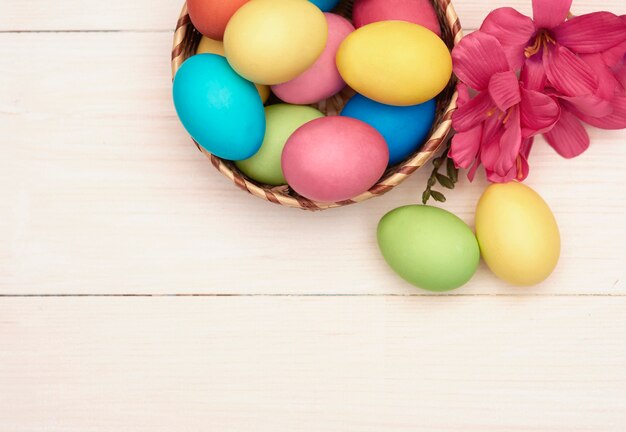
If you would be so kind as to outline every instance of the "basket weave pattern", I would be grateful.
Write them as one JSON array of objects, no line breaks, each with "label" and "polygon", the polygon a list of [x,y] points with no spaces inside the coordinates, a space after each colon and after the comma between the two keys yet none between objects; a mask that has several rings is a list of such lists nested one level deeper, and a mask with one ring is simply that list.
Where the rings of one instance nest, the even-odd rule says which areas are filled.
[{"label": "basket weave pattern", "polygon": [[[199,149],[207,156],[215,168],[242,189],[253,195],[273,203],[289,207],[314,211],[334,208],[361,202],[386,193],[401,183],[422,166],[444,145],[451,131],[451,117],[457,106],[456,101],[455,80],[453,76],[447,87],[437,98],[437,116],[429,139],[416,153],[406,160],[387,169],[381,180],[368,191],[350,200],[332,203],[323,203],[312,201],[299,195],[287,186],[272,187],[255,182],[241,173],[232,162],[221,159],[211,154],[196,144]],[[185,4],[177,21],[171,57],[172,78],[185,60],[194,54],[202,36],[192,25]],[[432,0],[439,18],[444,42],[451,48],[459,42],[463,35],[460,22],[450,0]],[[343,92],[314,106],[326,115],[337,115],[343,106],[355,92],[347,87]],[[334,12],[350,18],[353,0],[343,0]]]}]

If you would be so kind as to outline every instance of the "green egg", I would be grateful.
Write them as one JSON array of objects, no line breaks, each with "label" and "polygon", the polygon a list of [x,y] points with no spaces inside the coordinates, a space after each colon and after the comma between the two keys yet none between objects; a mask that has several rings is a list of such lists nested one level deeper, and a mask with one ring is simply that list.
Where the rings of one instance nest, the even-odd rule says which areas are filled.
[{"label": "green egg", "polygon": [[430,206],[412,205],[395,209],[384,216],[379,223],[377,235],[379,247],[385,260],[396,273],[411,284],[426,290],[438,292],[450,291],[466,284],[476,272],[480,258],[479,246],[474,233],[462,220],[450,212]]},{"label": "green egg", "polygon": [[260,149],[255,155],[248,159],[235,162],[236,166],[248,177],[261,183],[275,186],[287,184],[281,168],[281,158],[283,149],[288,138],[301,126],[310,121],[324,116],[321,112],[311,107],[285,104],[278,104],[265,107],[266,125],[266,133]]}]

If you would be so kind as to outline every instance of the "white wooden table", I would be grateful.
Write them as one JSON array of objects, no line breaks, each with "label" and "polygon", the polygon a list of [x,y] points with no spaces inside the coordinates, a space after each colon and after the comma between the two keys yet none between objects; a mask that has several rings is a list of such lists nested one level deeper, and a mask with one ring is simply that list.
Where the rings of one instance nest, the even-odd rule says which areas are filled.
[{"label": "white wooden table", "polygon": [[[374,241],[378,218],[397,206],[417,202],[428,174],[423,171],[386,196],[350,208],[314,214],[274,206],[240,192],[214,170],[189,141],[173,113],[168,61],[173,27],[181,5],[172,0],[0,0],[0,432],[209,431],[224,432],[539,431],[626,431],[626,133],[591,130],[592,148],[580,159],[563,161],[542,142],[536,145],[529,182],[552,205],[564,237],[562,260],[554,276],[532,290],[507,287],[482,267],[469,286],[448,295],[429,295],[402,282],[384,265]],[[530,0],[455,0],[465,30],[475,29],[489,10],[507,3],[529,12]],[[472,224],[474,206],[486,183],[482,177],[473,184],[463,181],[444,206]],[[576,0],[576,13],[601,9],[626,14],[624,0]]]}]

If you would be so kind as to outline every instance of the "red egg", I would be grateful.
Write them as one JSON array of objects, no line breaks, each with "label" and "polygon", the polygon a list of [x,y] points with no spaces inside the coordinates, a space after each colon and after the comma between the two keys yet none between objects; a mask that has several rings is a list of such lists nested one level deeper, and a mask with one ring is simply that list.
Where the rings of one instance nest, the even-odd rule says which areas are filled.
[{"label": "red egg", "polygon": [[222,40],[228,22],[237,10],[250,0],[187,0],[187,6],[189,15],[193,25],[200,33],[212,39],[218,40]]},{"label": "red egg", "polygon": [[371,23],[375,22],[391,20],[398,20],[405,21],[420,25],[427,28],[441,37],[441,29],[436,12],[430,0],[355,0],[353,8],[353,23],[357,29]]},{"label": "red egg", "polygon": [[370,189],[384,174],[389,158],[388,148],[382,135],[369,125],[353,118],[334,116],[316,119],[302,126],[293,133],[285,145],[282,155],[282,169],[288,184],[301,195],[312,200],[322,202],[338,202],[353,198]]}]

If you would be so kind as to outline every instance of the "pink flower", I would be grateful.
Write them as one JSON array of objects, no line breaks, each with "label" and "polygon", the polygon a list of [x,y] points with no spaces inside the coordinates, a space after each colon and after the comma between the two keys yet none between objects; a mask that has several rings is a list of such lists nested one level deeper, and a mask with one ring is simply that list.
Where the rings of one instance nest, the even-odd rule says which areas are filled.
[{"label": "pink flower", "polygon": [[[541,66],[536,64],[538,60],[529,59],[526,66],[521,70],[520,80],[523,86],[527,88],[542,92],[553,98],[555,102],[559,104],[560,114],[558,119],[551,129],[542,132],[545,139],[555,150],[558,154],[565,158],[570,159],[578,156],[588,149],[590,142],[589,136],[581,122],[574,113],[575,109],[569,101],[577,98],[573,98],[560,95],[554,88],[546,88],[545,81],[537,80],[537,74],[533,74],[533,70]],[[608,106],[607,102],[604,107],[605,111]]]},{"label": "pink flower", "polygon": [[551,85],[566,94],[571,93],[584,93],[590,88],[597,87],[598,83],[589,67],[574,54],[602,53],[626,41],[626,23],[619,17],[608,12],[596,12],[566,20],[572,4],[572,0],[533,0],[533,8],[534,20],[511,8],[499,8],[490,13],[481,26],[480,31],[495,36],[501,43],[514,70],[521,68],[527,59],[537,57],[542,60],[542,67],[535,72],[545,72]]},{"label": "pink flower", "polygon": [[[604,116],[590,115],[575,108],[576,115],[589,124],[604,129],[621,129],[626,128],[626,40],[620,44],[602,53],[585,54],[581,56],[586,63],[590,65],[594,72],[599,78],[600,85],[598,95],[609,101],[611,108],[611,112]],[[625,25],[626,32],[626,16],[622,16],[621,18]]]},{"label": "pink flower", "polygon": [[479,30],[492,35],[501,42],[512,67],[528,69],[524,71],[532,88],[539,91],[546,87],[552,88],[577,117],[597,126],[609,128],[626,127],[623,99],[619,95],[615,101],[605,74],[599,73],[605,53],[614,50],[623,56],[626,37],[626,20],[608,12],[595,12],[566,20],[573,0],[533,0],[534,21],[511,8],[499,8],[490,13]]},{"label": "pink flower", "polygon": [[604,129],[626,129],[626,19],[607,12],[598,12],[567,19],[573,0],[533,0],[534,21],[511,8],[496,9],[487,17],[480,30],[463,39],[453,52],[454,70],[460,80],[458,108],[452,119],[457,135],[453,138],[449,154],[459,168],[469,169],[468,177],[472,179],[480,164],[484,166],[489,180],[495,182],[525,179],[529,172],[528,159],[535,135],[542,134],[559,155],[569,159],[578,156],[589,147],[590,140],[582,121]]},{"label": "pink flower", "polygon": [[[462,82],[459,86],[458,110],[453,114],[453,125],[457,133],[453,138],[449,155],[460,168],[470,169],[468,176],[472,179],[478,167],[482,164],[485,168],[489,181],[502,182],[514,179],[523,180],[527,177],[529,169],[527,161],[534,135],[549,131],[559,119],[560,107],[553,98],[534,90],[530,90],[521,85],[514,69],[509,65],[505,51],[499,41],[494,37],[481,32],[476,32],[464,38],[454,50],[452,55],[455,73]],[[468,87],[477,93],[471,98]]]}]

